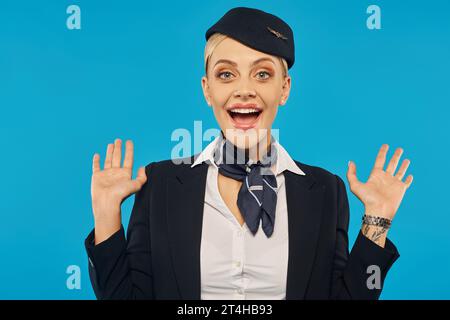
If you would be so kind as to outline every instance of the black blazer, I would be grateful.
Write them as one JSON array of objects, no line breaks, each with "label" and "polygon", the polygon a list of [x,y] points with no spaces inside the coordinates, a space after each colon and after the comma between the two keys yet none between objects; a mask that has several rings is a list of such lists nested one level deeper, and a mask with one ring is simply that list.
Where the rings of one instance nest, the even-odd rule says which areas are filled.
[{"label": "black blazer", "polygon": [[[94,246],[94,229],[86,238],[85,245],[89,259],[89,275],[97,299],[201,299],[200,255],[203,209],[208,165],[204,163],[191,168],[194,157],[190,157],[190,162],[176,165],[170,160],[152,163],[146,166],[147,181],[135,196],[126,239],[123,225],[119,231],[100,244]],[[380,266],[382,284],[390,267],[399,256],[397,249],[389,239],[383,248],[366,238],[360,231],[350,254],[348,248],[349,206],[345,185],[341,178],[321,168],[308,165],[295,161],[305,175],[297,175],[288,171],[284,171],[288,212],[289,234],[289,250],[286,299],[377,299],[382,290],[368,288],[366,283],[371,273],[367,272],[368,265]]]}]

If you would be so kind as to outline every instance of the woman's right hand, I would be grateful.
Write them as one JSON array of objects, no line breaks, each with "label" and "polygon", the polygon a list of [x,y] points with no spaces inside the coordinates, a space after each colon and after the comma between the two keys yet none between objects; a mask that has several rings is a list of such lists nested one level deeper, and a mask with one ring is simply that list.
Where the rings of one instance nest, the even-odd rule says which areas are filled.
[{"label": "woman's right hand", "polygon": [[144,167],[139,168],[136,179],[132,181],[133,153],[133,144],[131,140],[126,141],[125,154],[123,165],[121,168],[121,153],[122,143],[121,139],[116,139],[114,144],[108,144],[103,170],[100,169],[100,155],[96,153],[93,158],[93,171],[91,183],[91,189],[92,205],[95,222],[95,245],[107,239],[121,228],[121,204],[126,198],[140,190],[147,180]]}]

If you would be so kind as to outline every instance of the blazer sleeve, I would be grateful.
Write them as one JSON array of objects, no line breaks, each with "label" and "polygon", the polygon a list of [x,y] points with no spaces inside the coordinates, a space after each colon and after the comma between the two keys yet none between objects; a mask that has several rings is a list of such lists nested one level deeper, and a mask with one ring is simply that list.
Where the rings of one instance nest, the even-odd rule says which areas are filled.
[{"label": "blazer sleeve", "polygon": [[125,232],[122,224],[120,230],[101,243],[94,245],[94,239],[95,229],[92,230],[85,240],[85,247],[87,252],[89,263],[88,267],[90,279],[95,294],[98,300],[111,299],[153,299],[149,224],[149,202],[152,168],[151,164],[146,167],[147,181],[136,194],[127,232],[127,240],[125,237]]},{"label": "blazer sleeve", "polygon": [[[387,238],[384,249],[370,240],[359,231],[357,238],[350,253],[348,249],[349,204],[345,185],[342,179],[336,174],[338,195],[338,215],[337,222],[335,254],[333,264],[333,268],[331,296],[332,299],[346,299],[369,300],[375,300],[379,298],[383,285],[386,276],[393,263],[398,259],[399,254],[394,244]],[[372,283],[373,282],[369,279],[374,272],[368,267],[373,265],[379,267],[380,273],[380,287],[368,286],[367,282]]]}]

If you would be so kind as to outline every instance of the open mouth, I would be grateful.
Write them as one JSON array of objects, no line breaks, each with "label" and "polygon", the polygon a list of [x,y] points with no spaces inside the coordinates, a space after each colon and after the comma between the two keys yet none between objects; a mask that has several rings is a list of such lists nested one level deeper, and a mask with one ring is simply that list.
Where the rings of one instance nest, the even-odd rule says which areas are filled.
[{"label": "open mouth", "polygon": [[231,118],[234,124],[234,126],[243,129],[247,129],[253,127],[253,125],[257,122],[259,118],[262,113],[262,110],[254,108],[236,108],[234,109],[227,110],[227,111]]}]

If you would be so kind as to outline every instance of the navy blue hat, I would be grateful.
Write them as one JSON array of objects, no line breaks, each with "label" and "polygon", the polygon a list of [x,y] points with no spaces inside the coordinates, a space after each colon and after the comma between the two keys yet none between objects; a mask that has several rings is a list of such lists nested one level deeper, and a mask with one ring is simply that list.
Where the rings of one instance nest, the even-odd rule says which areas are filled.
[{"label": "navy blue hat", "polygon": [[256,50],[272,55],[284,58],[288,65],[289,70],[295,61],[293,32],[287,23],[275,15],[256,9],[244,7],[237,7],[228,11],[224,16],[208,29],[205,35],[206,41],[213,33],[220,33],[228,36]]}]

